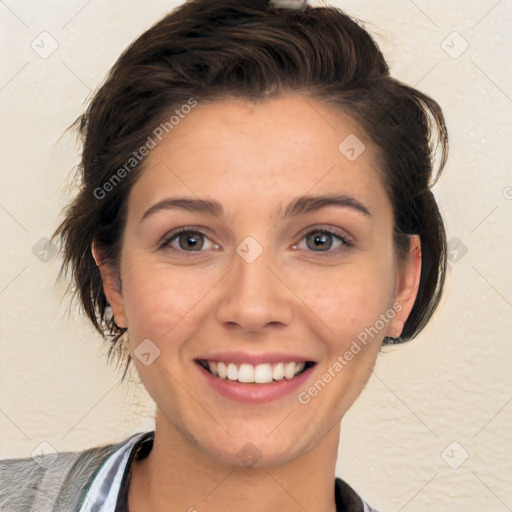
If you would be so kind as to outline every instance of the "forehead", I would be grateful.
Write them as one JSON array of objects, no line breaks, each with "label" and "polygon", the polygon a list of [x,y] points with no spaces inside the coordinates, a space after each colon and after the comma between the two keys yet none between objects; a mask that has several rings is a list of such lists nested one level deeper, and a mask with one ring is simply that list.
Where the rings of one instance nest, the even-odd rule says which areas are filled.
[{"label": "forehead", "polygon": [[367,202],[386,201],[377,166],[376,150],[360,127],[352,118],[341,111],[320,101],[296,95],[254,103],[238,99],[199,104],[180,120],[149,154],[145,162],[145,170],[132,191],[130,199],[132,206],[141,208],[164,198],[170,194],[214,198],[223,203],[248,207],[248,202],[271,205],[282,213],[287,203],[285,198],[308,194],[318,194],[339,191]]}]

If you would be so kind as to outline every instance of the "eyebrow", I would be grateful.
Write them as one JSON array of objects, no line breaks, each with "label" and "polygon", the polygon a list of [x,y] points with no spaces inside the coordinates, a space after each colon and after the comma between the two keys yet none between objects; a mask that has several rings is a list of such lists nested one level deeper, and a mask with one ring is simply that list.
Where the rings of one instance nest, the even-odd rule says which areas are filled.
[{"label": "eyebrow", "polygon": [[[335,206],[348,207],[370,218],[371,214],[368,208],[355,198],[344,194],[329,194],[331,195],[309,196],[303,196],[296,198],[286,207],[285,211],[280,214],[281,220],[287,219],[295,216],[308,213],[319,210],[326,207]],[[176,198],[169,198],[161,201],[150,207],[143,215],[140,222],[160,211],[173,210],[180,209],[193,212],[207,214],[219,217],[223,215],[223,208],[221,204],[214,200],[207,200],[185,197],[180,197]]]}]

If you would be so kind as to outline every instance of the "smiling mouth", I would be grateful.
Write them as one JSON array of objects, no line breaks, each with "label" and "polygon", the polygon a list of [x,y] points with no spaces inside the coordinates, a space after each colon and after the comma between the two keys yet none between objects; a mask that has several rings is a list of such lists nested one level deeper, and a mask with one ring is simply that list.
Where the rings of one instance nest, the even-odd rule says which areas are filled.
[{"label": "smiling mouth", "polygon": [[211,361],[200,359],[195,361],[212,375],[224,380],[234,381],[247,384],[263,384],[285,380],[291,380],[303,373],[317,363],[311,361],[267,363],[262,363],[254,365],[249,363],[243,363],[239,364],[231,363],[225,363],[221,361]]}]

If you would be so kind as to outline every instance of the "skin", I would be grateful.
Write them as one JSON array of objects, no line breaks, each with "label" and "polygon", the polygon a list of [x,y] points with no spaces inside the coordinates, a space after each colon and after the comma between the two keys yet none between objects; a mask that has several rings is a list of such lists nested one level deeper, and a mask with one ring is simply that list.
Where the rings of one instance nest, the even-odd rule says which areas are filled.
[{"label": "skin", "polygon": [[[368,382],[384,336],[399,336],[416,298],[421,264],[419,237],[412,236],[409,257],[400,263],[393,248],[393,209],[379,177],[377,151],[351,117],[316,100],[293,95],[254,104],[235,99],[197,105],[148,155],[143,173],[130,192],[120,265],[121,288],[117,288],[114,273],[94,247],[93,254],[102,274],[104,289],[117,325],[128,328],[131,354],[145,338],[157,346],[161,354],[147,367],[136,357],[132,358],[143,383],[157,405],[154,447],[147,458],[133,464],[129,498],[131,512],[243,510],[247,512],[300,511],[335,511],[333,484],[342,418]],[[302,354],[316,363],[306,385],[284,397],[264,404],[242,404],[217,394],[201,376],[194,359],[201,355],[234,350],[255,354],[270,352]],[[366,327],[371,327],[396,302],[402,308],[307,405],[300,404],[296,396],[320,378]],[[281,221],[279,214],[295,197],[340,192],[358,200],[370,210],[371,218],[350,207],[331,206]],[[162,199],[179,196],[218,200],[224,206],[224,217],[179,210],[160,211],[141,222],[144,212]],[[172,247],[159,248],[159,241],[173,229],[186,226],[201,230],[206,236],[198,238],[194,252],[184,235],[173,240]],[[367,147],[355,161],[349,161],[337,148],[349,134],[355,134]],[[254,262],[248,264],[235,250],[247,236],[253,236],[264,250]],[[313,232],[328,226],[355,243],[349,248],[334,235],[316,246]],[[260,457],[254,467],[245,466],[238,453],[250,441]]]}]

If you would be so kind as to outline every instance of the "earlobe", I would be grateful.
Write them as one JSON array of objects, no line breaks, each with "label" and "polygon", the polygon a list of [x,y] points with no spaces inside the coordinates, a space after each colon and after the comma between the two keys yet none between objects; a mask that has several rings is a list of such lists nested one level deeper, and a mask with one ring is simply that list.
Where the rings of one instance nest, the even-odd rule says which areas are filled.
[{"label": "earlobe", "polygon": [[420,281],[421,273],[422,256],[421,251],[421,241],[419,235],[410,235],[410,245],[408,254],[406,259],[397,270],[395,289],[395,303],[400,306],[394,309],[398,312],[390,324],[386,335],[395,338],[400,336],[416,300]]},{"label": "earlobe", "polygon": [[115,324],[119,327],[127,329],[128,325],[124,307],[124,302],[118,273],[113,266],[105,262],[103,256],[96,246],[94,242],[91,250],[94,260],[100,271],[104,292],[107,300],[111,308]]}]

